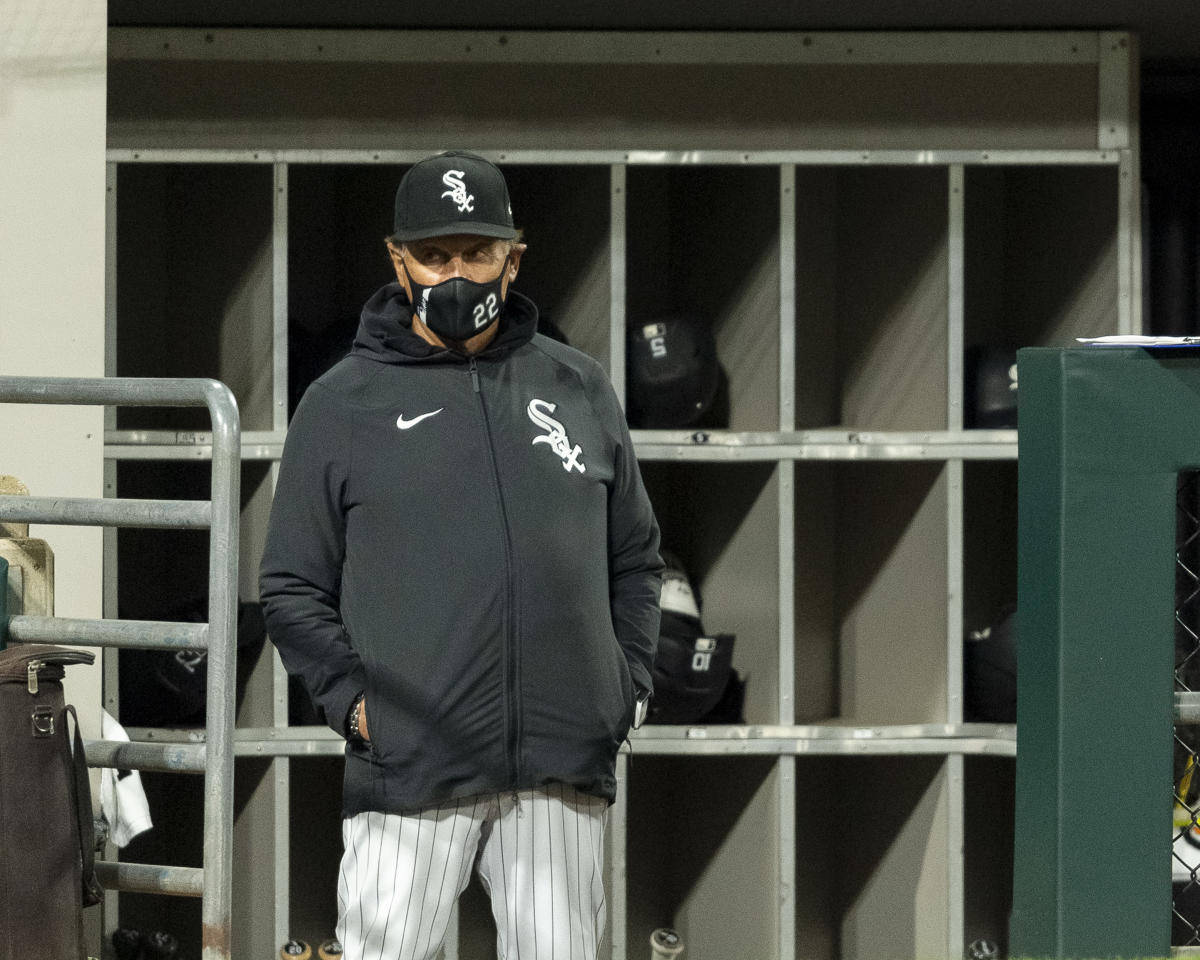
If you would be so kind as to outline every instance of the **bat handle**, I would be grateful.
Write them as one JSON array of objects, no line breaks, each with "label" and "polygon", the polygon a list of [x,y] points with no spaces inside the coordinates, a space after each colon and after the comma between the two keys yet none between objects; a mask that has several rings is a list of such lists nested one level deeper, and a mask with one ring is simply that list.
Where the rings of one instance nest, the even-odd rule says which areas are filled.
[{"label": "bat handle", "polygon": [[650,939],[651,953],[651,960],[672,960],[681,956],[684,950],[684,944],[680,936],[673,928],[658,928],[652,932]]}]

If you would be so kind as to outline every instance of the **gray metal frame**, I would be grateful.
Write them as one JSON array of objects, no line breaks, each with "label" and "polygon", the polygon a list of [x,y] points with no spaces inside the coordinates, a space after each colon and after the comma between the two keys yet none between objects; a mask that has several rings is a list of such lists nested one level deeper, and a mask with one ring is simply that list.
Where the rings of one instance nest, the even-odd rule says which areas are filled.
[{"label": "gray metal frame", "polygon": [[205,736],[203,744],[85,741],[88,765],[204,774],[203,867],[199,868],[104,862],[96,864],[101,884],[111,889],[202,898],[203,960],[229,960],[231,953],[232,886],[234,673],[240,491],[240,427],[236,404],[230,390],[218,381],[198,379],[71,378],[0,377],[0,403],[166,406],[207,406],[213,422],[211,501],[190,501],[0,496],[0,519],[37,523],[113,526],[206,528],[210,529],[208,622],[199,624],[109,619],[74,619],[17,615],[8,617],[8,638],[16,642],[77,644],[121,648],[203,649],[208,651],[208,687]]},{"label": "gray metal frame", "polygon": [[[110,54],[115,61],[260,61],[385,63],[418,59],[437,64],[595,63],[616,64],[935,64],[985,63],[1088,65],[1097,70],[1096,124],[1088,148],[1012,149],[951,149],[622,150],[618,149],[479,149],[503,165],[607,166],[609,181],[609,372],[619,397],[624,397],[624,341],[627,276],[628,185],[640,168],[706,165],[773,167],[778,171],[779,368],[776,429],[756,431],[633,431],[638,458],[665,463],[771,465],[776,486],[778,677],[758,679],[775,686],[778,707],[758,725],[728,728],[653,727],[635,732],[618,760],[619,801],[610,828],[610,945],[613,958],[637,957],[645,944],[630,942],[626,889],[628,825],[624,811],[633,757],[775,757],[771,832],[775,862],[778,958],[788,960],[806,950],[796,924],[797,812],[807,757],[942,757],[944,883],[949,899],[937,948],[945,957],[961,960],[970,893],[965,890],[966,800],[970,758],[1015,756],[1014,727],[963,723],[961,660],[967,484],[974,463],[1016,461],[1016,430],[965,430],[963,416],[966,275],[971,269],[966,232],[969,171],[992,167],[1110,167],[1117,174],[1117,308],[1113,333],[1135,333],[1140,327],[1140,257],[1138,236],[1136,90],[1131,89],[1134,51],[1126,34],[1095,32],[1015,33],[803,33],[730,35],[711,33],[561,33],[549,44],[539,32],[451,31],[337,31],[117,30],[110,32]],[[797,239],[806,226],[796,221],[797,188],[813,168],[859,170],[878,167],[937,168],[947,191],[945,429],[891,430],[797,429]],[[807,460],[820,464],[912,462],[943,465],[940,511],[945,515],[945,723],[851,726],[854,722],[797,724],[796,649],[797,491]],[[144,148],[140,131],[107,152],[111,171],[124,164],[271,164],[274,169],[274,414],[269,429],[246,433],[242,459],[278,461],[287,427],[279,402],[286,396],[287,224],[288,169],[293,164],[405,165],[424,157],[428,149],[315,149],[283,134],[261,146],[211,148],[189,131],[175,146]],[[274,727],[236,730],[233,748],[238,757],[273,757],[276,794],[276,941],[288,932],[288,782],[291,759],[342,755],[343,740],[327,728],[287,728],[284,674],[276,661]],[[199,432],[107,430],[107,459],[204,459],[212,455],[212,438]],[[453,932],[445,956],[458,958]]]},{"label": "gray metal frame", "polygon": [[752,31],[738,32],[733,44],[727,31],[555,31],[553,44],[546,42],[547,30],[357,30],[223,28],[111,28],[108,35],[109,57],[115,60],[286,61],[385,63],[402,62],[473,63],[746,64],[1090,64],[1107,68],[1102,118],[1114,120],[1114,137],[1121,132],[1119,122],[1128,116],[1127,104],[1122,98],[1122,60],[1127,68],[1131,52],[1127,34],[1091,31]]}]

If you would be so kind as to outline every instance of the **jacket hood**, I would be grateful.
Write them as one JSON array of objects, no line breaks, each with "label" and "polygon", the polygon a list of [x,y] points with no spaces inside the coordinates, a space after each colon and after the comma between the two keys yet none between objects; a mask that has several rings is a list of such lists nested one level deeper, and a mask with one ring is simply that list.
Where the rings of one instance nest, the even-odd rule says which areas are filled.
[{"label": "jacket hood", "polygon": [[[397,281],[385,285],[375,292],[363,307],[351,354],[386,363],[405,363],[441,360],[466,360],[465,355],[427,342],[412,330],[412,308],[403,287]],[[538,314],[535,304],[528,298],[510,288],[501,316],[497,335],[478,356],[493,356],[515,348],[529,341],[536,331]]]}]

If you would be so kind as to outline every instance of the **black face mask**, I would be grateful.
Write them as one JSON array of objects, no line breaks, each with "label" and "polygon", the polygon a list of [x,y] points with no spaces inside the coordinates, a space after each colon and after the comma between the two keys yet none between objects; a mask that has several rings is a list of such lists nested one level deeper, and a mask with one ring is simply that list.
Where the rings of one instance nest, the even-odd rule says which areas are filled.
[{"label": "black face mask", "polygon": [[482,332],[497,320],[503,306],[502,286],[509,259],[507,256],[499,274],[493,281],[478,283],[462,277],[453,278],[434,285],[423,285],[415,281],[405,267],[412,291],[414,312],[432,331],[445,340],[461,343]]}]

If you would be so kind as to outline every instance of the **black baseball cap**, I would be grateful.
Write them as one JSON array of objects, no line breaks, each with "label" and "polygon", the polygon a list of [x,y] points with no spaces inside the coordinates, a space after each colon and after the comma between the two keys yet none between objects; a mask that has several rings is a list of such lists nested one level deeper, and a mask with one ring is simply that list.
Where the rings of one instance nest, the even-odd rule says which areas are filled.
[{"label": "black baseball cap", "polygon": [[406,241],[453,234],[467,234],[506,239],[516,239],[507,184],[501,171],[488,160],[470,152],[451,151],[421,160],[405,173],[397,189],[394,208],[393,239]]},{"label": "black baseball cap", "polygon": [[706,417],[717,396],[722,374],[711,327],[701,318],[689,312],[659,317],[647,323],[635,322],[628,328],[626,357],[628,394],[627,416],[631,426],[654,429],[693,426]]}]

